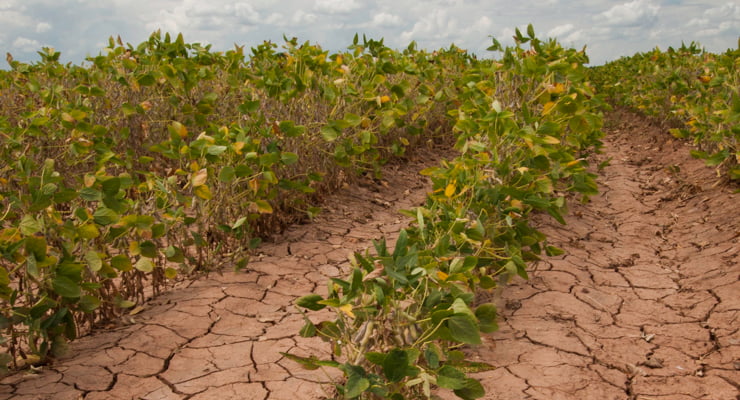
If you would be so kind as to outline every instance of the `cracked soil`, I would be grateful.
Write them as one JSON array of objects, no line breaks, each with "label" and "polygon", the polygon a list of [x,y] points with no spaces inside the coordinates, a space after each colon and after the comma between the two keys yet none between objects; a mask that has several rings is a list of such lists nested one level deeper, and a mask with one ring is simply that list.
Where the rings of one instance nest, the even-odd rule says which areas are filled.
[{"label": "cracked soil", "polygon": [[[563,256],[546,258],[533,266],[529,281],[515,280],[491,299],[499,305],[501,330],[485,337],[484,345],[468,349],[470,356],[497,366],[495,370],[477,374],[487,390],[486,399],[740,400],[740,199],[725,185],[716,185],[716,173],[688,155],[688,146],[637,115],[617,110],[608,116],[604,151],[593,164],[609,160],[599,180],[602,193],[584,205],[572,200],[566,226],[540,216],[536,221],[551,243],[567,251]],[[345,274],[348,254],[370,247],[370,239],[395,236],[408,223],[396,210],[420,205],[429,187],[417,171],[438,161],[431,155],[408,164],[389,166],[381,183],[368,181],[345,189],[327,201],[324,213],[309,224],[292,226],[273,242],[263,245],[244,272],[212,273],[209,277],[184,284],[149,302],[140,313],[128,317],[120,327],[97,331],[72,343],[67,357],[31,373],[21,372],[0,379],[0,398],[19,400],[176,399],[319,399],[332,391],[326,382],[340,377],[334,372],[304,370],[279,354],[284,351],[299,355],[326,354],[328,347],[318,338],[306,339],[296,335],[304,322],[293,304],[296,298],[313,292],[324,294],[327,279]],[[438,393],[442,398],[453,398],[452,393]]]}]

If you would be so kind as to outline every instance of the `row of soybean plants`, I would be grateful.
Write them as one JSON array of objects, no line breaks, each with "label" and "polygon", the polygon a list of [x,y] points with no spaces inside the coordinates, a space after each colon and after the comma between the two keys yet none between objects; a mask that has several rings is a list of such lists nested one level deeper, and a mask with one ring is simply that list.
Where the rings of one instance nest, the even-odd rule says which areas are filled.
[{"label": "row of soybean plants", "polygon": [[[459,398],[470,399],[484,397],[483,385],[466,374],[491,368],[488,364],[467,360],[462,346],[481,344],[481,334],[497,330],[497,311],[492,303],[476,303],[476,291],[491,289],[517,275],[527,278],[527,263],[538,259],[542,254],[561,254],[561,250],[547,244],[546,237],[532,226],[530,219],[532,212],[546,212],[562,223],[568,193],[581,193],[585,198],[598,192],[593,175],[586,170],[588,155],[600,146],[602,102],[585,78],[586,53],[561,46],[556,40],[539,41],[530,25],[526,36],[517,30],[517,46],[504,48],[495,40],[490,49],[504,52],[500,60],[475,60],[455,82],[460,91],[456,107],[448,113],[457,141],[458,157],[421,172],[433,180],[433,188],[424,205],[404,212],[413,220],[409,228],[402,230],[393,247],[384,240],[376,241],[374,251],[354,254],[353,267],[346,279],[331,278],[326,295],[310,294],[298,299],[297,304],[305,313],[305,324],[299,333],[307,337],[318,336],[331,343],[332,355],[329,359],[283,353],[306,368],[339,368],[345,379],[335,383],[337,398],[392,399],[431,398],[440,389],[452,390]],[[319,321],[310,311],[332,310],[331,319]]]},{"label": "row of soybean plants", "polygon": [[9,58],[10,70],[0,72],[0,349],[0,367],[40,362],[66,351],[67,343],[99,322],[111,319],[165,287],[168,281],[228,264],[242,269],[259,240],[291,222],[314,215],[319,197],[361,172],[374,173],[391,157],[398,157],[422,143],[443,138],[447,121],[444,116],[457,90],[452,83],[467,68],[472,58],[455,47],[433,53],[417,50],[413,44],[403,51],[390,50],[380,41],[356,38],[346,52],[331,54],[317,45],[287,39],[282,48],[268,41],[246,52],[242,46],[223,52],[156,32],[138,47],[111,38],[106,51],[80,65],[59,63],[60,54],[49,47],[39,52],[41,60],[28,65]]},{"label": "row of soybean plants", "polygon": [[691,152],[693,156],[706,160],[707,165],[716,166],[721,173],[734,180],[740,179],[740,98],[740,41],[737,49],[728,49],[725,53],[715,54],[706,51],[693,41],[690,45],[682,44],[680,48],[663,51],[657,48],[651,51],[637,54],[594,68],[593,75],[598,87],[615,102],[638,110],[647,115],[659,118],[675,127],[669,131],[676,137],[692,139],[697,148]]}]

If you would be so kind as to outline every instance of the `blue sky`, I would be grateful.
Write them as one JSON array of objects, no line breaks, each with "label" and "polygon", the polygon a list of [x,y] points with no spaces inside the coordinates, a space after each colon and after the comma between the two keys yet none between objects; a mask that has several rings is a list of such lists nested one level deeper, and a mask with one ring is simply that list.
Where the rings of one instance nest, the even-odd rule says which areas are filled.
[{"label": "blue sky", "polygon": [[544,0],[536,1],[514,0],[386,0],[372,1],[350,0],[9,0],[0,0],[0,51],[11,53],[15,59],[27,62],[39,60],[36,52],[43,46],[52,47],[62,52],[62,61],[79,63],[88,55],[96,55],[105,47],[109,36],[120,35],[124,41],[135,45],[145,40],[155,29],[182,34],[188,42],[211,43],[214,50],[228,50],[235,44],[253,47],[267,39],[281,44],[283,35],[313,42],[333,51],[347,48],[356,32],[375,39],[385,38],[385,44],[395,48],[404,48],[413,40],[421,47],[432,50],[454,44],[484,57],[492,35],[505,44],[510,44],[514,29],[532,23],[540,37],[556,37],[564,44],[580,48],[585,45],[593,65],[658,46],[663,49],[686,42],[697,41],[710,51],[718,52],[737,47],[740,34],[740,3],[726,0],[656,0],[606,1]]}]

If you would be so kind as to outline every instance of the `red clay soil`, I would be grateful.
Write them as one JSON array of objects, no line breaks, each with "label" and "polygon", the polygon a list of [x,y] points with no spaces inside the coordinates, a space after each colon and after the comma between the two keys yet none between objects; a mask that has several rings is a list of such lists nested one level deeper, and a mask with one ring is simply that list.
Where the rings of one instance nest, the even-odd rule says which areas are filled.
[{"label": "red clay soil", "polygon": [[611,160],[599,179],[602,193],[587,204],[573,204],[565,226],[544,218],[541,227],[552,243],[566,250],[566,255],[541,261],[530,275],[530,281],[520,280],[505,288],[500,299],[501,330],[488,337],[487,345],[472,350],[474,355],[497,366],[496,370],[480,375],[490,399],[507,400],[533,399],[672,400],[740,400],[740,195],[725,187],[715,185],[718,176],[701,161],[689,158],[689,147],[633,113],[617,110],[608,117],[604,154],[597,161]]},{"label": "red clay soil", "polygon": [[[740,198],[722,185],[715,186],[714,172],[688,156],[688,147],[636,115],[617,110],[610,115],[605,151],[597,162],[612,158],[600,181],[603,193],[587,204],[573,204],[565,227],[543,217],[539,224],[552,243],[566,250],[566,255],[547,259],[534,266],[530,281],[514,281],[495,297],[502,318],[499,331],[485,337],[485,344],[469,350],[470,354],[499,368],[478,375],[487,390],[486,399],[738,400],[740,389]],[[322,371],[307,371],[278,353],[287,352],[302,355],[326,353],[328,347],[319,340],[296,336],[304,321],[293,305],[295,298],[312,292],[324,294],[328,277],[344,276],[349,253],[367,248],[372,238],[393,237],[408,223],[396,210],[420,204],[429,188],[416,172],[437,161],[428,158],[406,165],[389,167],[381,184],[369,182],[343,190],[327,202],[326,212],[310,224],[294,226],[273,243],[264,245],[244,273],[224,272],[173,290],[148,303],[142,312],[127,317],[121,327],[97,332],[72,343],[69,356],[37,371],[19,373],[0,379],[0,398],[19,400],[138,399],[320,399],[330,393],[329,377]],[[440,392],[442,398],[454,398],[450,393]]]}]

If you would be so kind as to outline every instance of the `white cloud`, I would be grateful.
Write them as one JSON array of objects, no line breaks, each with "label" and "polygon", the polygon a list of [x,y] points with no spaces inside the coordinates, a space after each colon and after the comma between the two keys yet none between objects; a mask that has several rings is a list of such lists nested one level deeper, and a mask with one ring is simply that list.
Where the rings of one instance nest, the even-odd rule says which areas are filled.
[{"label": "white cloud", "polygon": [[331,14],[345,14],[360,8],[360,4],[358,4],[356,0],[317,0],[317,1],[314,7],[315,11]]},{"label": "white cloud", "polygon": [[573,31],[574,27],[575,26],[571,23],[566,23],[568,24],[559,25],[549,31],[548,30],[547,36],[552,37],[559,38],[568,33]]},{"label": "white cloud", "polygon": [[711,8],[704,12],[704,16],[711,19],[721,19],[729,17],[736,20],[740,19],[740,5],[732,3],[727,3],[722,6]]},{"label": "white cloud", "polygon": [[604,22],[609,25],[628,26],[634,26],[646,24],[654,22],[660,9],[660,6],[654,5],[648,0],[634,0],[630,2],[617,5],[598,15],[596,19]]},{"label": "white cloud", "polygon": [[12,47],[23,52],[31,52],[41,50],[42,44],[36,40],[23,37],[18,37],[12,42]]},{"label": "white cloud", "polygon": [[310,24],[316,22],[317,18],[316,14],[311,13],[307,13],[301,10],[297,10],[292,16],[291,21],[296,24],[301,24],[305,23]]},{"label": "white cloud", "polygon": [[476,22],[472,25],[470,30],[473,32],[484,32],[488,30],[489,30],[492,25],[492,21],[489,17],[484,15],[476,20]]},{"label": "white cloud", "polygon": [[375,15],[372,20],[371,25],[379,27],[394,27],[402,25],[403,21],[401,17],[397,15],[390,14],[385,12],[380,13]]},{"label": "white cloud", "polygon": [[709,23],[709,19],[703,18],[692,18],[687,24],[688,27],[697,26],[705,26]]},{"label": "white cloud", "polygon": [[41,22],[37,24],[35,30],[38,33],[43,33],[48,31],[52,28],[51,24],[45,22]]},{"label": "white cloud", "polygon": [[449,16],[447,11],[442,9],[435,9],[415,23],[411,30],[403,31],[401,35],[402,40],[407,42],[412,40],[427,39],[448,39],[453,32],[457,31],[457,21]]}]

